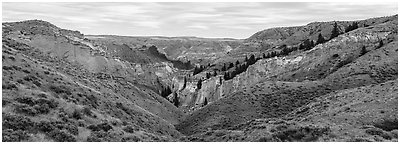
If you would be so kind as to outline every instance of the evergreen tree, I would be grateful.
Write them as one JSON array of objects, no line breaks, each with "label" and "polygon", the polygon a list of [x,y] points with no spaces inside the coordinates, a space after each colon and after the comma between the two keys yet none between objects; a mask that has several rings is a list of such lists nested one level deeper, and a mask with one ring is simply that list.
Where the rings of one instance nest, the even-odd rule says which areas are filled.
[{"label": "evergreen tree", "polygon": [[360,56],[361,56],[367,53],[366,47],[364,45],[361,49]]},{"label": "evergreen tree", "polygon": [[345,30],[345,32],[348,32],[354,30],[358,28],[358,23],[357,22],[353,22],[352,24],[348,26]]},{"label": "evergreen tree", "polygon": [[224,80],[228,80],[229,78],[229,76],[228,72],[225,72],[224,75]]},{"label": "evergreen tree", "polygon": [[226,67],[225,62],[222,69],[222,71],[226,71]]},{"label": "evergreen tree", "polygon": [[206,106],[208,103],[206,96],[203,103],[203,106]]},{"label": "evergreen tree", "polygon": [[184,84],[182,89],[184,89],[186,87],[187,79],[185,75],[184,80]]},{"label": "evergreen tree", "polygon": [[234,64],[232,63],[230,63],[228,69],[232,68],[233,66],[234,68]]},{"label": "evergreen tree", "polygon": [[265,58],[263,59],[267,58],[264,52],[262,58]]},{"label": "evergreen tree", "polygon": [[378,48],[382,47],[384,45],[382,40],[380,40],[379,43]]},{"label": "evergreen tree", "polygon": [[215,70],[213,76],[217,76],[217,72]]},{"label": "evergreen tree", "polygon": [[197,88],[200,89],[201,89],[202,83],[202,79],[199,79],[197,84]]},{"label": "evergreen tree", "polygon": [[235,64],[235,65],[239,65],[239,61],[237,60]]},{"label": "evergreen tree", "polygon": [[250,65],[255,63],[256,62],[255,57],[253,54],[249,57],[251,58],[248,60]]},{"label": "evergreen tree", "polygon": [[335,21],[331,34],[330,39],[332,39],[338,36],[339,35],[339,31],[337,23]]},{"label": "evergreen tree", "polygon": [[320,44],[325,42],[325,40],[321,33],[319,33],[318,38],[316,42],[316,46],[318,44]]},{"label": "evergreen tree", "polygon": [[175,94],[174,92],[173,103],[177,108],[179,105],[179,99],[176,93]]},{"label": "evergreen tree", "polygon": [[271,54],[269,53],[268,52],[266,58],[271,58]]},{"label": "evergreen tree", "polygon": [[211,77],[210,73],[206,73],[206,79],[209,79]]},{"label": "evergreen tree", "polygon": [[315,44],[313,40],[310,41],[310,46],[313,47],[315,46]]},{"label": "evergreen tree", "polygon": [[301,50],[305,49],[304,45],[301,43],[299,46],[299,50]]}]

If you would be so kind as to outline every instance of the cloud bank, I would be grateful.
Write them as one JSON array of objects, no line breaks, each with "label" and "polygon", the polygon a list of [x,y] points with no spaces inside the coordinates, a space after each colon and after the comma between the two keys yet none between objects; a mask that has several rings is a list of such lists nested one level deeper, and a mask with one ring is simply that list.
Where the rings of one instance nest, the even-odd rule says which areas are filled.
[{"label": "cloud bank", "polygon": [[370,17],[387,16],[397,14],[397,3],[312,3],[308,2],[298,3],[291,2],[277,3],[278,2],[250,3],[179,3],[175,2],[163,3],[135,3],[131,2],[121,3],[29,3],[20,3],[3,2],[2,18],[3,22],[18,21],[32,19],[39,19],[48,21],[62,28],[78,30],[85,34],[112,34],[119,35],[152,36],[158,35],[165,36],[186,36],[246,38],[258,31],[268,28],[286,26],[304,25],[311,22],[320,21],[347,20],[365,19]]}]

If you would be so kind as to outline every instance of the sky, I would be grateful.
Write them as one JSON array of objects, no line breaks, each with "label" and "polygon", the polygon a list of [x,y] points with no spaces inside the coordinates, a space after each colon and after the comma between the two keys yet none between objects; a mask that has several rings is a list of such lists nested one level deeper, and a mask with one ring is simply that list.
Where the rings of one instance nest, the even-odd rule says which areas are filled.
[{"label": "sky", "polygon": [[288,2],[279,3],[275,2],[250,2],[246,3],[242,2],[225,2],[215,3],[211,2],[203,3],[194,3],[170,2],[166,3],[154,2],[122,2],[118,3],[92,2],[58,3],[44,2],[33,2],[35,3],[21,2],[16,3],[8,2],[2,2],[2,22],[10,22],[34,19],[44,20],[52,23],[61,28],[80,31],[84,34],[90,34],[95,35],[100,34],[134,36],[190,36],[214,38],[235,38],[242,39],[247,38],[258,31],[275,27],[294,26],[305,25],[311,22],[320,21],[347,20],[356,20],[397,14],[398,4],[393,2],[382,2],[376,3],[366,2],[350,3],[346,2],[332,3],[300,2],[302,3]]}]

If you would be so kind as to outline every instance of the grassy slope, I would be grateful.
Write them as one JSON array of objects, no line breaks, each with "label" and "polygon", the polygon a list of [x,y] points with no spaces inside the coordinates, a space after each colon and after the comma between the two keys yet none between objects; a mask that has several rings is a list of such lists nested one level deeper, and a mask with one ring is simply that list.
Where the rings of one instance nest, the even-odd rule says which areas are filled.
[{"label": "grassy slope", "polygon": [[[283,117],[297,108],[310,103],[314,99],[335,91],[347,88],[354,88],[387,81],[397,79],[397,19],[383,24],[376,25],[368,28],[362,28],[351,32],[334,40],[307,52],[296,55],[294,57],[299,55],[308,57],[308,59],[304,59],[298,68],[289,69],[276,77],[275,80],[291,81],[293,82],[274,82],[264,81],[255,85],[248,91],[238,92],[211,104],[195,112],[187,117],[181,124],[177,125],[178,130],[184,134],[191,135],[201,132],[205,132],[209,128],[226,129],[240,123],[256,118],[264,118]],[[372,38],[366,39],[363,35],[371,33],[381,38],[381,34],[388,34],[383,37],[386,44],[382,47],[377,46],[377,39]],[[360,55],[360,44],[366,44],[369,52],[364,55]],[[347,38],[356,35],[361,36],[358,42]],[[335,54],[339,54],[339,59],[333,60],[330,57]],[[338,66],[340,62],[351,59],[343,65]],[[308,82],[302,80],[317,80],[314,82]],[[318,71],[324,73],[320,75]],[[275,90],[270,89],[275,86]],[[277,83],[285,83],[280,85]]]},{"label": "grassy slope", "polygon": [[181,135],[175,130],[171,123],[177,123],[181,113],[178,109],[150,89],[142,86],[136,86],[130,79],[107,78],[96,78],[98,75],[79,65],[66,59],[61,60],[56,57],[48,55],[61,53],[61,48],[68,49],[75,48],[65,40],[66,44],[58,45],[54,39],[38,34],[34,35],[26,34],[34,38],[42,37],[40,44],[48,43],[55,44],[59,49],[47,49],[50,53],[44,51],[48,46],[38,47],[39,45],[28,46],[21,43],[25,41],[14,35],[5,36],[3,32],[3,92],[3,141],[122,141],[173,141]]}]

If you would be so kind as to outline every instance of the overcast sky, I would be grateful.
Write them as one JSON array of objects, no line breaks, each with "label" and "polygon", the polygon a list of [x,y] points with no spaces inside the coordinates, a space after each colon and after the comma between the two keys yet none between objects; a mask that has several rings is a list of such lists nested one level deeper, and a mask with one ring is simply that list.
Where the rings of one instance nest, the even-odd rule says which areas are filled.
[{"label": "overcast sky", "polygon": [[304,25],[311,22],[317,21],[350,20],[363,19],[381,16],[387,16],[397,14],[397,3],[342,3],[253,3],[212,3],[207,3],[3,3],[2,8],[2,22],[18,21],[32,19],[39,19],[51,22],[57,26],[65,29],[78,30],[85,34],[107,34],[141,36],[182,36],[215,37],[246,38],[258,31],[269,28],[276,27]]}]

